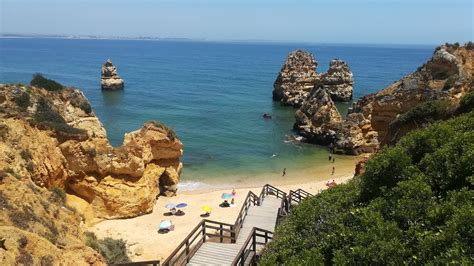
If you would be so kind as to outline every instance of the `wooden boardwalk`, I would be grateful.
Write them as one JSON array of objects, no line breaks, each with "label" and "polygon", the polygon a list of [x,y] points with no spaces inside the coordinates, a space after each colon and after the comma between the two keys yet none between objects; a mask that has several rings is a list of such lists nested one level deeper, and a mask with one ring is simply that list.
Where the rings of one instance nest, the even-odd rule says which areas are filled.
[{"label": "wooden boardwalk", "polygon": [[278,214],[278,210],[283,200],[269,194],[263,201],[260,206],[251,206],[249,209],[235,243],[232,244],[228,243],[223,243],[205,242],[196,252],[187,265],[193,265],[197,266],[206,265],[231,265],[245,242],[249,236],[253,227],[258,227],[273,232],[275,228]]}]

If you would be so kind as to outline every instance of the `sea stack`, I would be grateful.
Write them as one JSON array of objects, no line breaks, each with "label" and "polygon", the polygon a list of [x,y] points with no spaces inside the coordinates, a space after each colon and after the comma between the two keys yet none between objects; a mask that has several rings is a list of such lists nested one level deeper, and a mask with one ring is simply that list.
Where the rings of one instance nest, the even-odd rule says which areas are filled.
[{"label": "sea stack", "polygon": [[[474,46],[469,43],[463,46],[446,44],[436,48],[432,58],[414,72],[404,77],[378,92],[364,96],[355,103],[353,108],[345,118],[341,120],[337,110],[328,96],[330,88],[320,88],[316,86],[296,114],[295,129],[310,142],[331,146],[334,152],[355,155],[363,153],[372,153],[377,151],[381,145],[396,143],[399,139],[410,131],[424,126],[424,120],[429,121],[448,116],[453,112],[451,109],[459,105],[460,99],[469,92],[474,90],[474,73],[472,69],[474,62]],[[317,81],[324,84],[324,76],[321,81]],[[447,109],[442,109],[444,105]],[[335,65],[340,63],[331,63]]]},{"label": "sea stack", "polygon": [[273,98],[276,101],[280,101],[282,104],[297,107],[301,106],[316,82],[317,78],[316,70],[317,66],[317,63],[312,54],[301,50],[297,50],[289,53],[287,58],[274,83]]},{"label": "sea stack", "polygon": [[340,101],[345,102],[352,100],[353,90],[353,75],[348,65],[344,61],[337,59],[331,60],[329,68],[327,72],[320,75],[320,79],[316,85],[326,90],[329,95],[333,101],[340,102]]},{"label": "sea stack", "polygon": [[118,90],[123,89],[124,85],[124,81],[121,79],[117,73],[117,70],[115,66],[109,58],[103,65],[102,67],[101,78],[101,88],[107,90]]}]

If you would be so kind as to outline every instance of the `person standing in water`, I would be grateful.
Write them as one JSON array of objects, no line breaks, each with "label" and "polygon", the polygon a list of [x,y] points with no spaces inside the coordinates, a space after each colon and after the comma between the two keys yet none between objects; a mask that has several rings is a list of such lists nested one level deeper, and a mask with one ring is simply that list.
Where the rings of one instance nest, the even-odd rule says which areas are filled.
[{"label": "person standing in water", "polygon": [[286,174],[286,168],[284,168],[283,171],[282,176],[285,176]]}]

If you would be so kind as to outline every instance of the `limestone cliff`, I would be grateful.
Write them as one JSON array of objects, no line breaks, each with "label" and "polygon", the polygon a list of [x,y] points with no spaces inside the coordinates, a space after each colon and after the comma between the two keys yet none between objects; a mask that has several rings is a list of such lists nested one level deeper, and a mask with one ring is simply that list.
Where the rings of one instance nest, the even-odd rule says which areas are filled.
[{"label": "limestone cliff", "polygon": [[[354,106],[352,110],[345,119],[339,122],[333,119],[322,125],[318,123],[313,124],[311,120],[303,119],[297,113],[295,128],[310,141],[323,144],[328,144],[338,153],[356,154],[376,151],[382,143],[386,143],[388,138],[399,137],[407,131],[397,133],[397,128],[390,129],[390,124],[399,116],[411,110],[422,103],[435,100],[446,100],[454,105],[469,91],[474,90],[473,81],[474,48],[471,43],[463,46],[455,45],[442,45],[435,50],[432,58],[415,72],[408,75],[384,89],[376,93],[362,97]],[[298,113],[316,114],[329,111],[319,109],[323,108],[327,109],[332,113],[337,112],[333,102],[325,97],[321,98],[316,94],[312,93],[313,98],[309,97],[307,101],[314,104],[303,105]]]},{"label": "limestone cliff", "polygon": [[101,76],[101,85],[102,89],[111,90],[118,90],[123,89],[124,85],[124,81],[120,78],[117,72],[117,70],[115,66],[109,58],[103,65],[102,67]]},{"label": "limestone cliff", "polygon": [[12,171],[0,171],[0,241],[4,242],[3,247],[0,247],[0,265],[106,265],[105,259],[95,251],[84,244],[83,233],[81,226],[81,218],[76,211],[65,205],[60,195],[37,186],[29,180]]},{"label": "limestone cliff", "polygon": [[80,91],[73,89],[65,89],[55,92],[36,87],[13,85],[0,85],[0,170],[4,169],[31,180],[38,186],[47,188],[58,187],[86,202],[84,210],[89,222],[102,219],[131,217],[151,212],[156,198],[159,194],[174,195],[182,166],[180,159],[183,146],[172,130],[159,123],[146,123],[143,128],[126,135],[123,145],[119,147],[112,147],[106,137],[106,132],[100,122],[94,114],[88,101]]},{"label": "limestone cliff", "polygon": [[330,61],[330,65],[328,71],[320,75],[318,82],[316,82],[315,87],[325,89],[330,96],[333,101],[348,101],[352,100],[353,88],[353,75],[348,65],[343,61],[338,59],[334,59]]},{"label": "limestone cliff", "polygon": [[316,69],[317,67],[317,63],[312,54],[301,50],[297,50],[289,53],[287,58],[274,83],[273,98],[275,101],[279,101],[284,104],[297,107],[301,106],[303,102],[313,87],[317,79]]}]

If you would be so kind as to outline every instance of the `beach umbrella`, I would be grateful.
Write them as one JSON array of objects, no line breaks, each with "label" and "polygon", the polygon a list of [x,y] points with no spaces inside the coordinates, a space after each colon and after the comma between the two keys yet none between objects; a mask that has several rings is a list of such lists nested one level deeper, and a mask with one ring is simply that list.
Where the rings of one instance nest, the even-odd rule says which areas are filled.
[{"label": "beach umbrella", "polygon": [[159,229],[169,229],[170,225],[171,227],[171,222],[168,220],[164,220],[162,221],[161,221],[159,225]]},{"label": "beach umbrella", "polygon": [[210,206],[206,205],[202,206],[201,208],[204,212],[209,213],[213,210],[212,209]]},{"label": "beach umbrella", "polygon": [[183,208],[187,206],[187,204],[185,203],[181,203],[177,205],[176,204],[176,208]]},{"label": "beach umbrella", "polygon": [[176,208],[176,205],[172,203],[169,203],[165,205],[165,208],[170,209]]},{"label": "beach umbrella", "polygon": [[221,197],[223,199],[229,199],[233,198],[233,195],[230,193],[223,193]]}]

